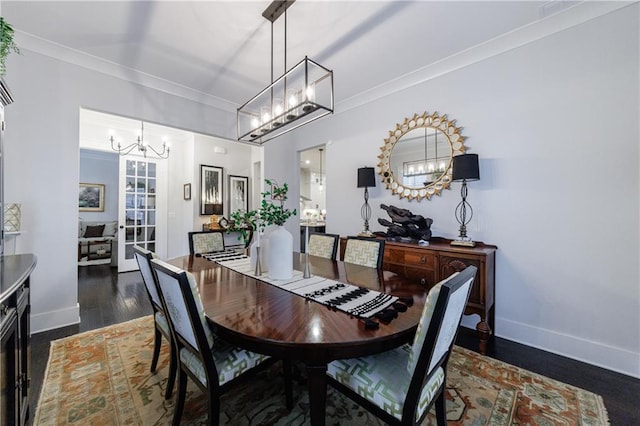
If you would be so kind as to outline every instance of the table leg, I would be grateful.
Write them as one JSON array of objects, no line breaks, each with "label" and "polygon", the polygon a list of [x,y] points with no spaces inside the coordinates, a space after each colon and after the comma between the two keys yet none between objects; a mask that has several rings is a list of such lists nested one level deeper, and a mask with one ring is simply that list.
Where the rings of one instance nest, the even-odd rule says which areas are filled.
[{"label": "table leg", "polygon": [[327,390],[327,384],[326,375],[327,367],[326,363],[321,365],[307,365],[308,381],[309,392],[310,414],[311,426],[321,426],[325,425],[326,398]]}]

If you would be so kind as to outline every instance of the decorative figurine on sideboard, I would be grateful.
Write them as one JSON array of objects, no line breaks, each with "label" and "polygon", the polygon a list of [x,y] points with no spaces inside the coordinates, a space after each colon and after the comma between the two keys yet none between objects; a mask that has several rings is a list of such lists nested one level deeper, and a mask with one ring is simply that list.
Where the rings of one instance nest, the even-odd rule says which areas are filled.
[{"label": "decorative figurine on sideboard", "polygon": [[375,232],[376,235],[384,237],[389,240],[404,242],[417,242],[418,244],[427,245],[431,235],[430,227],[433,222],[432,218],[426,218],[421,215],[415,215],[409,210],[383,204],[379,205],[391,217],[391,222],[383,218],[378,219],[379,224],[388,227],[387,232]]}]

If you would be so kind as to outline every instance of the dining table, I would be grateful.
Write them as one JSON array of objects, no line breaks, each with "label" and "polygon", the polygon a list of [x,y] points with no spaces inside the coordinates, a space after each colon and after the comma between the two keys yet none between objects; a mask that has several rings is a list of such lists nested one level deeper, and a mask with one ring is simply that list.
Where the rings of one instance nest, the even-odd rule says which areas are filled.
[{"label": "dining table", "polygon": [[407,308],[405,312],[398,312],[396,319],[382,321],[374,317],[366,320],[293,293],[268,283],[257,277],[244,274],[202,257],[187,255],[167,260],[170,264],[192,273],[197,283],[206,317],[215,333],[230,344],[280,359],[305,363],[310,407],[309,416],[311,425],[324,425],[327,389],[327,364],[335,360],[371,355],[395,348],[412,340],[422,313],[428,289],[418,282],[392,272],[293,252],[293,270],[302,271],[308,260],[311,276],[321,277],[404,298]]}]

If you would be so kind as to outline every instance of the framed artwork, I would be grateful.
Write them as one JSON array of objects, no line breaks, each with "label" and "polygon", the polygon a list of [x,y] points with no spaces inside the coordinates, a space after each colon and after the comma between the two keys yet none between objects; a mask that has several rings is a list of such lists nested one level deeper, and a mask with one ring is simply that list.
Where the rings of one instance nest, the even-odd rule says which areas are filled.
[{"label": "framed artwork", "polygon": [[83,183],[79,183],[79,211],[84,212],[103,212],[105,209],[105,204],[104,200],[105,196],[105,184]]},{"label": "framed artwork", "polygon": [[200,215],[210,215],[219,211],[221,212],[216,214],[222,214],[223,206],[223,168],[214,166],[204,165],[200,165]]},{"label": "framed artwork", "polygon": [[183,189],[183,199],[186,200],[191,200],[191,183],[186,183],[188,184],[184,184]]},{"label": "framed artwork", "polygon": [[229,175],[229,214],[236,211],[241,210],[245,212],[249,211],[248,198],[248,177]]}]

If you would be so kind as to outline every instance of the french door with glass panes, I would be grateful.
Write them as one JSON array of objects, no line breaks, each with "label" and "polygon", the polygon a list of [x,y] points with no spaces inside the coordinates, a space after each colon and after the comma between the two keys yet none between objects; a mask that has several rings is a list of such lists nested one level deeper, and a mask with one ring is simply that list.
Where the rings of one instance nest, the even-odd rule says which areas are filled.
[{"label": "french door with glass panes", "polygon": [[138,266],[134,256],[133,246],[137,245],[157,253],[161,257],[165,257],[166,219],[164,213],[166,209],[166,160],[155,160],[132,156],[120,157],[119,223],[118,246],[118,272],[137,270]]}]

